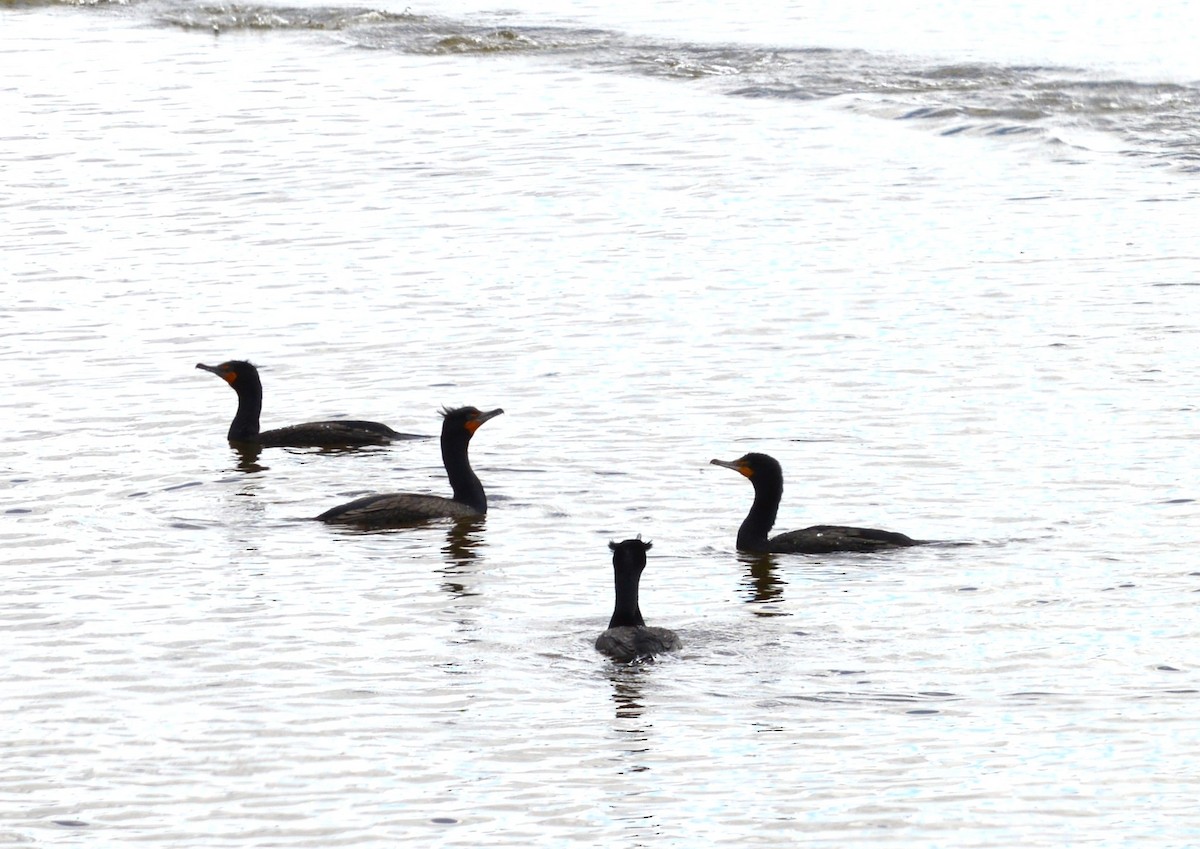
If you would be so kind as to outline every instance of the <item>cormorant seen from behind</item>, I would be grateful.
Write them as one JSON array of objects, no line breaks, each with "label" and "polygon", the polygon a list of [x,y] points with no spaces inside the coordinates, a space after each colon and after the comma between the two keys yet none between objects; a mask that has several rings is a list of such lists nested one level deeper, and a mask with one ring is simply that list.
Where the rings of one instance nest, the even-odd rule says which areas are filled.
[{"label": "cormorant seen from behind", "polygon": [[683,646],[678,636],[667,628],[646,626],[639,605],[638,600],[640,576],[646,564],[646,553],[652,546],[652,542],[643,542],[639,536],[635,539],[628,539],[618,543],[610,542],[609,547],[613,554],[615,598],[614,610],[607,629],[598,636],[595,643],[596,650],[618,661],[625,662],[648,659],[657,654],[678,650]]}]

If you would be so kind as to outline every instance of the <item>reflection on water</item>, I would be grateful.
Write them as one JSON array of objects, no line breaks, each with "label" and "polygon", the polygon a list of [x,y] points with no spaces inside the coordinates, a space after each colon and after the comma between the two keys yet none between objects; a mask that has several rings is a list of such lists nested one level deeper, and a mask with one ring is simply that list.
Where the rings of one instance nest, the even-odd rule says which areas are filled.
[{"label": "reflection on water", "polygon": [[[778,571],[778,556],[770,553],[738,552],[738,559],[746,571],[743,583],[748,588],[747,603],[761,605],[771,605],[784,599],[784,588],[787,584]],[[790,612],[777,606],[754,607],[754,615],[763,617],[788,616]],[[794,562],[800,558],[793,556],[786,558]]]},{"label": "reflection on water", "polygon": [[237,470],[249,474],[255,474],[267,471],[269,467],[259,464],[258,460],[263,450],[260,445],[244,443],[230,443],[231,448],[238,457]]},{"label": "reflection on water", "polygon": [[[606,669],[612,688],[612,698],[615,705],[615,716],[619,719],[639,719],[645,710],[641,679],[643,673],[642,668],[645,664],[632,663],[625,664],[606,661]],[[624,727],[619,730],[632,733],[638,733],[644,730],[639,727],[634,728]]]},{"label": "reflection on water", "polygon": [[483,538],[480,534],[486,526],[486,515],[454,522],[447,528],[446,541],[441,550],[446,563],[436,571],[448,579],[442,584],[442,589],[456,597],[467,597],[477,595],[478,591],[470,589],[464,578],[470,576],[472,568],[479,556],[479,550],[483,544]]},{"label": "reflection on water", "polygon": [[368,455],[385,454],[390,448],[383,446],[331,446],[306,448],[296,447],[272,447],[264,449],[260,444],[248,442],[228,442],[229,448],[238,457],[236,469],[245,473],[254,474],[267,470],[271,467],[259,464],[258,461],[264,451],[283,452],[299,457],[320,456],[336,457],[350,455]]}]

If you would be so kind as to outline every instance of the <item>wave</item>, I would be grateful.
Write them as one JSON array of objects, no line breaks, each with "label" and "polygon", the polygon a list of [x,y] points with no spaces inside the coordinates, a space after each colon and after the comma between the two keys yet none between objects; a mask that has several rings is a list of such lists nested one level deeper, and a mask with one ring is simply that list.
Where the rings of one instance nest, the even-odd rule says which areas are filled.
[{"label": "wave", "polygon": [[910,122],[944,136],[965,135],[1018,138],[1067,150],[1113,153],[1184,171],[1200,171],[1200,88],[1196,84],[1135,82],[1130,80],[1097,78],[1095,72],[1080,68],[976,63],[929,64],[917,58],[876,54],[860,50],[797,46],[772,49],[734,45],[702,45],[641,40],[614,31],[564,26],[524,26],[507,19],[501,27],[367,7],[311,7],[224,3],[191,4],[172,0],[32,0],[32,4],[135,8],[161,25],[218,34],[238,31],[325,32],[350,47],[422,55],[542,54],[563,56],[563,61],[609,72],[638,74],[687,84],[711,86],[715,94],[792,102],[831,101],[841,108],[887,120]]}]

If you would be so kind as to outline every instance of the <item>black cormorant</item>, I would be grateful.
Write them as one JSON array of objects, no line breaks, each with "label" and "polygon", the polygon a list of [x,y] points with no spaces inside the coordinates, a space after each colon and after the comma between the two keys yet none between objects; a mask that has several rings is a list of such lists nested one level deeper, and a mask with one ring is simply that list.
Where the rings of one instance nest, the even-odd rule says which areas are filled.
[{"label": "black cormorant", "polygon": [[657,654],[678,650],[682,644],[676,633],[664,628],[646,626],[639,605],[638,595],[640,576],[646,564],[646,553],[652,546],[652,542],[643,542],[640,537],[619,542],[609,542],[613,555],[615,598],[614,610],[607,629],[597,637],[595,644],[596,650],[618,661],[627,662],[650,658]]},{"label": "black cormorant", "polygon": [[247,361],[231,360],[216,366],[197,364],[196,368],[216,374],[227,382],[238,394],[238,409],[227,435],[229,442],[264,447],[352,447],[370,445],[385,445],[395,440],[418,439],[425,437],[412,434],[400,433],[381,423],[361,420],[335,420],[305,423],[260,432],[260,417],[262,405],[262,385],[257,368]]},{"label": "black cormorant", "polygon": [[468,456],[469,443],[475,431],[487,421],[503,413],[501,408],[484,413],[473,406],[443,410],[441,441],[442,458],[453,493],[452,498],[424,494],[404,493],[368,495],[330,509],[315,518],[325,522],[356,525],[366,528],[380,528],[404,526],[439,518],[468,519],[485,515],[487,511],[487,498],[481,483],[471,468]]},{"label": "black cormorant", "polygon": [[819,554],[835,552],[866,552],[925,544],[925,540],[915,540],[901,533],[874,529],[827,525],[820,525],[784,533],[768,538],[768,534],[775,522],[783,490],[782,466],[773,458],[762,453],[749,453],[733,461],[711,460],[711,464],[733,469],[748,478],[754,486],[754,500],[750,510],[738,531],[737,548],[742,551],[761,553],[802,553]]}]

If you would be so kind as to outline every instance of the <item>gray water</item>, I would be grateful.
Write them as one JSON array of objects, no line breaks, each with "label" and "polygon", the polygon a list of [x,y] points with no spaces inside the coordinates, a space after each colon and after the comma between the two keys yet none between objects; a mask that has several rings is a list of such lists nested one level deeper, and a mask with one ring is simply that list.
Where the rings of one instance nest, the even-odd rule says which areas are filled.
[{"label": "gray water", "polygon": [[[704,39],[684,6],[664,5],[654,21],[631,8],[508,11],[8,4],[0,12],[0,261],[3,267],[3,555],[0,844],[211,846],[1182,846],[1198,844],[1197,598],[1194,377],[1198,369],[1194,83],[1173,76],[998,55],[904,55],[872,48],[886,22],[862,29],[862,43]],[[472,458],[492,504],[484,523],[359,534],[306,519],[361,492],[448,491],[435,440],[344,453],[273,449],[246,460],[224,441],[236,398],[193,364],[236,357],[259,363],[265,384],[264,427],[347,414],[433,435],[443,404],[506,408],[473,441]],[[707,464],[753,450],[777,456],[787,481],[778,530],[836,521],[973,544],[870,555],[743,557],[733,547],[752,489],[739,475]],[[641,599],[648,621],[678,630],[686,648],[650,666],[614,666],[591,649],[612,608],[608,541],[639,534],[654,541]]]}]

